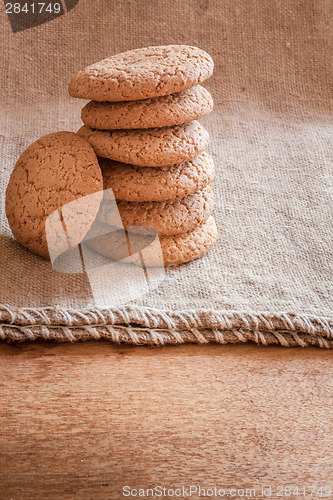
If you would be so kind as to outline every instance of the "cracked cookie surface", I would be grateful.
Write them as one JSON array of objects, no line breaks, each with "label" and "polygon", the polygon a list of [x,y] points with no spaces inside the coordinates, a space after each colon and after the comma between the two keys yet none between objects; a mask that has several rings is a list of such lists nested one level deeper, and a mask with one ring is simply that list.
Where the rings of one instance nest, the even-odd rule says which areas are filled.
[{"label": "cracked cookie surface", "polygon": [[214,198],[211,187],[208,186],[204,189],[180,199],[158,202],[138,202],[116,201],[106,200],[102,202],[97,218],[101,222],[114,226],[118,226],[118,210],[119,212],[123,226],[132,232],[143,233],[149,233],[149,228],[152,228],[160,234],[165,235],[172,235],[186,232],[191,230],[206,221],[213,211],[214,205]]},{"label": "cracked cookie surface", "polygon": [[[99,196],[94,196],[84,207],[84,213],[79,213],[83,208],[82,204],[71,211],[69,215],[69,219],[64,221],[76,231],[72,235],[72,241],[82,239],[88,230],[97,214],[102,196],[103,182],[102,175],[96,155],[88,142],[71,132],[55,132],[42,137],[30,145],[20,156],[11,175],[6,192],[6,213],[11,230],[17,241],[35,253],[49,259],[45,230],[45,221],[51,213],[69,203],[91,194],[100,192]],[[54,234],[55,242],[63,236],[60,234]]]},{"label": "cracked cookie surface", "polygon": [[190,89],[175,94],[137,101],[121,102],[116,103],[91,101],[82,109],[81,118],[84,124],[96,129],[106,130],[123,129],[141,129],[170,126],[182,124],[201,118],[211,112],[213,108],[213,100],[209,92],[204,88],[198,85]]},{"label": "cracked cookie surface", "polygon": [[[113,194],[115,199],[134,202],[157,201],[171,200],[184,197],[203,189],[212,182],[214,175],[214,164],[213,159],[205,152],[201,152],[197,157],[190,161],[179,164],[166,167],[140,167],[113,161],[105,158],[98,158],[103,176],[104,190],[112,188]],[[106,192],[104,192],[104,199],[113,197]]]},{"label": "cracked cookie surface", "polygon": [[134,165],[152,167],[169,166],[191,160],[208,147],[209,137],[208,133],[202,125],[196,120],[186,124],[160,128],[127,130],[99,130],[84,126],[79,129],[77,134],[87,140],[92,146],[98,156]]},{"label": "cracked cookie surface", "polygon": [[[136,234],[127,233],[123,230],[118,231],[112,231],[87,241],[88,246],[102,255],[109,258],[126,263],[133,263],[142,266],[142,261],[138,252],[144,250],[143,256],[144,264],[148,267],[161,266],[160,254],[154,243],[154,238]],[[181,234],[165,236],[160,236],[159,241],[165,266],[181,264],[187,262],[197,259],[201,257],[212,248],[217,238],[217,230],[215,222],[211,215],[207,221],[202,224],[191,231]],[[102,224],[104,232],[105,227]]]},{"label": "cracked cookie surface", "polygon": [[113,56],[86,67],[73,76],[68,87],[69,94],[74,97],[98,101],[108,101],[113,102],[137,100],[144,99],[176,93],[190,88],[202,82],[212,75],[214,64],[212,58],[203,50],[196,47],[184,45],[167,45],[165,46],[155,46],[131,50]]}]

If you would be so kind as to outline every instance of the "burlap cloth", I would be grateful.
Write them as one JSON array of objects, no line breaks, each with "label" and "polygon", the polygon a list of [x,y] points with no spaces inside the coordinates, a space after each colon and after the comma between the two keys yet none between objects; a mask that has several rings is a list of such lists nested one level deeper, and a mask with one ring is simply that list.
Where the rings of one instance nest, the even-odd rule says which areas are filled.
[{"label": "burlap cloth", "polygon": [[[1,83],[3,110],[1,117],[1,286],[0,335],[2,339],[21,340],[42,338],[64,340],[108,338],[113,341],[137,344],[173,344],[187,342],[254,342],[266,344],[333,347],[332,285],[333,259],[332,235],[332,120],[330,115],[332,100],[332,35],[333,3],[329,0],[223,0],[142,0],[81,0],[73,10],[47,24],[13,34],[2,7],[2,44]],[[215,216],[219,230],[219,242],[211,252],[198,261],[169,270],[166,279],[157,290],[129,304],[109,310],[99,310],[94,307],[88,281],[84,276],[56,273],[49,264],[20,247],[12,238],[4,213],[4,195],[9,176],[17,157],[27,145],[41,135],[58,130],[78,130],[83,102],[68,97],[67,86],[70,77],[81,67],[115,53],[143,46],[179,43],[199,46],[211,54],[216,63],[214,77],[206,85],[215,99],[215,111],[203,121],[211,136],[210,151],[216,162],[217,176],[214,186],[217,203]]]}]

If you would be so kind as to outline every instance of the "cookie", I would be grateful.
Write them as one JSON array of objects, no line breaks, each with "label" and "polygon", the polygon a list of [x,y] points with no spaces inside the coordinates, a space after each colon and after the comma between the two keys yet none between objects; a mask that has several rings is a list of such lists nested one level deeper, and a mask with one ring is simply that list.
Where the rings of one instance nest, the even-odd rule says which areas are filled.
[{"label": "cookie", "polygon": [[200,118],[211,112],[213,108],[213,101],[209,92],[204,88],[199,85],[195,87],[178,93],[165,96],[142,100],[116,103],[91,101],[82,109],[81,118],[84,124],[92,128],[104,130],[127,129],[140,129],[162,127],[183,124]]},{"label": "cookie", "polygon": [[172,94],[188,89],[204,81],[212,75],[214,64],[212,58],[202,49],[185,45],[169,45],[165,46],[156,46],[137,49],[118,54],[91,65],[78,72],[71,80],[68,88],[69,94],[73,97],[99,101],[108,101],[113,102],[139,100]]},{"label": "cookie", "polygon": [[189,122],[191,123],[170,127],[146,129],[103,131],[84,126],[80,128],[77,134],[87,140],[92,146],[98,156],[108,158],[113,160],[140,166],[154,167],[169,166],[191,160],[207,148],[209,137],[208,133],[200,123],[196,121]]},{"label": "cookie", "polygon": [[[86,242],[89,247],[103,256],[126,263],[133,263],[141,266],[143,261],[146,267],[151,267],[160,266],[161,264],[159,248],[156,244],[156,238],[135,234],[128,233],[123,230],[109,232]],[[165,266],[181,264],[187,262],[197,259],[209,251],[214,244],[217,238],[217,229],[213,217],[209,217],[207,221],[202,224],[191,231],[180,234],[159,237],[159,242]],[[138,253],[143,251],[142,256]]]},{"label": "cookie", "polygon": [[107,190],[104,194],[104,199],[113,198],[130,202],[163,201],[184,197],[203,189],[212,182],[214,175],[214,161],[205,151],[192,160],[176,165],[165,167],[142,167],[126,164],[103,158],[99,159],[100,166],[103,174],[104,190],[112,188],[113,196],[108,195]]},{"label": "cookie", "polygon": [[[214,198],[210,185],[204,189],[180,199],[165,201],[142,202],[112,201],[103,201],[100,208],[97,218],[101,222],[114,226],[118,226],[117,217],[119,212],[124,228],[129,228],[130,231],[140,233],[149,232],[149,228],[152,228],[160,234],[167,235],[177,234],[189,231],[206,221],[213,211],[214,205]],[[147,227],[147,232],[142,226]]]},{"label": "cookie", "polygon": [[[11,230],[17,241],[35,253],[49,259],[49,254],[45,229],[45,222],[48,216],[56,210],[73,201],[97,192],[100,196],[92,196],[89,201],[85,198],[79,206],[72,205],[72,210],[66,212],[67,216],[66,224],[72,228],[71,243],[76,244],[84,237],[94,220],[98,211],[102,197],[103,183],[102,175],[97,158],[90,144],[82,138],[71,132],[56,132],[42,137],[29,146],[20,156],[11,175],[6,192],[6,213]],[[54,233],[54,243],[56,244],[62,235]]]}]

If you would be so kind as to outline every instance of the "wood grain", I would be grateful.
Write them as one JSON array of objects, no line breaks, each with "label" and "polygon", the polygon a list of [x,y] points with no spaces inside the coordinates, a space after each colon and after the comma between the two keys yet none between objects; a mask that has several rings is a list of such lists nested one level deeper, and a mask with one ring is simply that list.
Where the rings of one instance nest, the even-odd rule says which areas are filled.
[{"label": "wood grain", "polygon": [[117,347],[102,342],[71,345],[40,343],[12,346],[0,344],[1,373],[0,440],[1,468],[0,499],[122,499],[122,488],[126,485],[136,488],[190,486],[233,488],[256,488],[258,498],[261,485],[329,485],[333,488],[332,404],[333,400],[333,352],[312,348],[303,349],[267,348],[249,345],[235,346],[188,346],[161,348]]}]

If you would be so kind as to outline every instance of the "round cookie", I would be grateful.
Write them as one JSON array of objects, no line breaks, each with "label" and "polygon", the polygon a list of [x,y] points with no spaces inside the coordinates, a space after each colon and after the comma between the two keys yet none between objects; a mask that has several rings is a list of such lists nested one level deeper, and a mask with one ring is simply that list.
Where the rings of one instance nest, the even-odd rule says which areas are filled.
[{"label": "round cookie", "polygon": [[106,130],[125,129],[140,129],[170,126],[187,123],[200,118],[211,112],[213,108],[213,100],[209,92],[204,88],[198,85],[190,89],[178,93],[165,96],[142,100],[116,103],[91,101],[82,109],[81,118],[84,124],[96,129]]},{"label": "round cookie", "polygon": [[[46,258],[50,258],[46,237],[45,222],[49,215],[69,203],[78,200],[68,208],[61,212],[68,231],[71,227],[70,243],[74,245],[81,241],[89,229],[97,214],[103,194],[103,182],[102,175],[97,158],[90,144],[82,138],[71,132],[57,132],[43,136],[28,147],[20,156],[11,175],[6,192],[6,213],[11,230],[17,241],[35,253]],[[64,237],[61,220],[58,215],[59,225],[52,227],[52,249],[64,243]],[[80,202],[81,197],[97,194]]]},{"label": "round cookie", "polygon": [[150,167],[154,167],[169,166],[191,160],[208,147],[209,137],[208,133],[200,123],[195,121],[186,124],[170,127],[147,129],[104,131],[92,129],[88,126],[84,126],[79,129],[77,134],[87,140],[92,146],[98,156],[134,165]]},{"label": "round cookie", "polygon": [[104,194],[104,199],[114,199],[134,202],[159,201],[172,200],[178,198],[182,198],[203,189],[212,182],[214,175],[214,164],[213,159],[205,152],[203,152],[192,160],[178,165],[174,165],[167,167],[140,167],[113,161],[105,158],[100,158],[99,161],[103,176],[104,190],[112,189],[114,196],[108,196],[107,190]]},{"label": "round cookie", "polygon": [[[161,265],[160,256],[152,244],[154,240],[153,238],[137,234],[127,234],[123,229],[119,231],[113,231],[87,241],[88,246],[103,256],[126,263],[133,263],[141,266],[142,262],[138,252],[144,250],[144,264],[148,267],[155,267]],[[182,264],[199,258],[211,249],[217,238],[217,230],[215,222],[211,215],[206,222],[191,231],[181,234],[165,236],[160,236],[159,239],[165,266]],[[131,247],[135,249],[131,251]]]},{"label": "round cookie", "polygon": [[118,226],[118,210],[120,215],[124,228],[129,228],[129,231],[148,234],[151,227],[160,234],[167,235],[173,235],[189,231],[206,221],[213,211],[214,205],[214,198],[211,187],[208,186],[204,189],[180,199],[159,202],[157,201],[149,202],[105,201],[102,203],[97,218],[101,222],[105,223],[112,226]]},{"label": "round cookie", "polygon": [[145,99],[172,94],[192,87],[204,81],[212,75],[214,64],[212,58],[202,49],[185,45],[168,45],[148,47],[132,50],[118,54],[91,65],[81,70],[71,79],[68,89],[71,96],[90,100],[115,102]]}]

